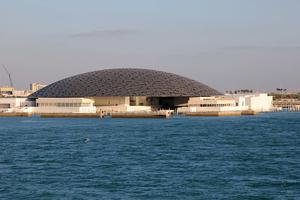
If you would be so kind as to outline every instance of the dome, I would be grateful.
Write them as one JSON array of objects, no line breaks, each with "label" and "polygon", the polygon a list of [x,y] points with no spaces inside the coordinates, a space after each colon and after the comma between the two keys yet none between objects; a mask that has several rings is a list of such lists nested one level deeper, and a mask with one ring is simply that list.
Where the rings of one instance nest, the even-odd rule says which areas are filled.
[{"label": "dome", "polygon": [[204,96],[208,96],[221,95],[221,93],[214,89],[206,85],[191,79],[174,74],[155,70],[131,68],[123,68],[121,69],[109,69],[90,72],[81,74],[66,78],[51,84],[41,89],[29,96],[29,98],[55,98],[88,97],[111,96],[137,96],[160,97],[181,97]]}]

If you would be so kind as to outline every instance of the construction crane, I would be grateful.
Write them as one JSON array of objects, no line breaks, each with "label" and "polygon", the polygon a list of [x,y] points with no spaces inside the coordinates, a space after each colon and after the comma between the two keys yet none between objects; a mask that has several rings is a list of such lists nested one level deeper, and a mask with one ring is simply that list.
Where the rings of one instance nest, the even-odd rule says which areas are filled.
[{"label": "construction crane", "polygon": [[13,83],[10,72],[8,70],[4,64],[2,64],[3,69],[4,69],[7,74],[9,78],[10,83],[10,87],[13,87]]}]

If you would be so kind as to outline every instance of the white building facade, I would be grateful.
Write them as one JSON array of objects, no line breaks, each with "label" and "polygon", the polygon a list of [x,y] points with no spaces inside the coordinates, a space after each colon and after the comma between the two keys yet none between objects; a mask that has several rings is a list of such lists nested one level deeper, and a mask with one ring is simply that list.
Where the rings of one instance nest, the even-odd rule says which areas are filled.
[{"label": "white building facade", "polygon": [[38,114],[43,113],[96,113],[96,108],[94,105],[94,101],[90,99],[86,98],[40,98],[36,100],[36,109],[35,107],[34,113]]},{"label": "white building facade", "polygon": [[[39,98],[34,101],[26,98],[0,98],[0,112],[25,112],[35,114],[50,113],[104,113],[127,112],[148,112],[153,109],[145,97],[91,97],[87,98]],[[273,111],[273,97],[263,93],[259,94],[230,95],[211,97],[190,97],[187,104],[181,107],[176,108],[178,113],[195,112],[236,112],[243,111],[266,112]]]},{"label": "white building facade", "polygon": [[273,110],[273,97],[269,96],[265,93],[258,94],[234,95],[230,95],[211,97],[190,97],[187,107],[178,108],[177,111],[178,113],[193,112],[233,112],[244,111],[265,112],[269,112]]},{"label": "white building facade", "polygon": [[237,101],[240,105],[243,101],[246,106],[247,106],[249,110],[252,110],[256,112],[269,112],[273,110],[273,97],[268,95],[267,93],[259,93],[255,94],[246,94],[228,95]]},{"label": "white building facade", "polygon": [[14,97],[8,98],[8,97],[6,98],[0,98],[0,112],[32,112],[33,109],[35,105],[35,102],[31,101],[30,101],[26,98],[12,98]]},{"label": "white building facade", "polygon": [[44,113],[98,113],[103,112],[105,113],[124,112],[151,111],[151,107],[149,106],[134,105],[130,105],[130,97],[92,97],[90,98],[38,98],[36,101],[36,107],[33,111],[37,114]]}]

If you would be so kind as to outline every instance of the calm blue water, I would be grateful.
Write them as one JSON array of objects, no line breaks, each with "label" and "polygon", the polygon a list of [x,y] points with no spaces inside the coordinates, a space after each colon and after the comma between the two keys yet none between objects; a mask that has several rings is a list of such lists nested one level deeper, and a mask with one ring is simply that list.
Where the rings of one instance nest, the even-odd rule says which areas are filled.
[{"label": "calm blue water", "polygon": [[[0,118],[0,199],[179,199],[300,199],[300,113],[272,113],[255,116],[208,118],[138,119],[57,119],[23,118]],[[89,137],[89,141],[84,140]]]}]

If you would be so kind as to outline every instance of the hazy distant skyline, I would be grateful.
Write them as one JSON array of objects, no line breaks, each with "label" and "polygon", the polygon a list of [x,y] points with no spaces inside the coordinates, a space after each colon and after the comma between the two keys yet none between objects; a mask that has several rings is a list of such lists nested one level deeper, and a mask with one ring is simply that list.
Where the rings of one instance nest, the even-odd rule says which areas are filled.
[{"label": "hazy distant skyline", "polygon": [[[110,68],[130,67],[156,69],[174,73],[194,79],[209,85],[221,91],[239,89],[251,89],[263,91],[269,91],[277,88],[300,89],[300,28],[299,24],[300,14],[300,0],[153,0],[133,0],[121,1],[111,0],[107,1],[95,0],[54,0],[50,1],[30,0],[23,1],[11,0],[0,0],[0,64],[5,64],[11,72],[15,86],[21,89],[28,88],[31,82],[39,82],[48,84],[63,78],[85,72]],[[0,85],[8,85],[9,81],[3,69],[0,69]]]}]

